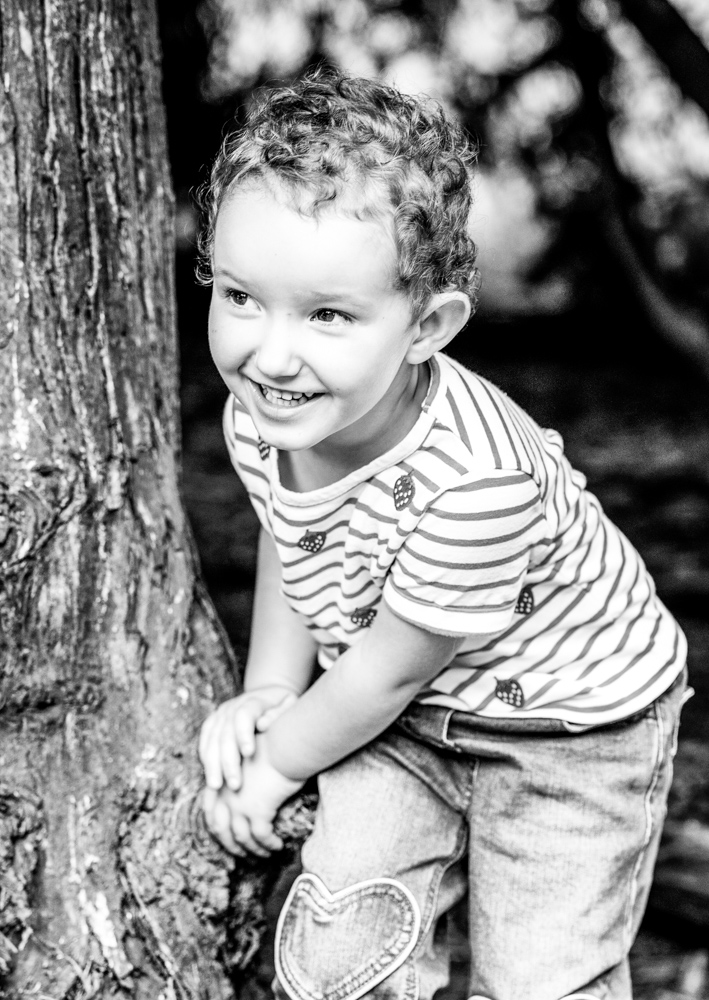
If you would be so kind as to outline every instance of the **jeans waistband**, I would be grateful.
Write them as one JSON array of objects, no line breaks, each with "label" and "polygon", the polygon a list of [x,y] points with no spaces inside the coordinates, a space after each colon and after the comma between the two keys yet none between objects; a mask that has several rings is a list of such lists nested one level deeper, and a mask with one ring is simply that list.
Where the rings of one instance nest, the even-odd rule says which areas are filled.
[{"label": "jeans waistband", "polygon": [[[599,725],[583,726],[570,725],[560,719],[548,718],[492,718],[438,706],[412,702],[398,719],[395,725],[410,735],[441,748],[451,750],[448,734],[451,729],[459,728],[503,735],[515,735],[533,737],[571,737],[588,732],[598,732],[630,726],[654,711],[654,702],[632,715],[619,720]],[[672,697],[678,688],[687,686],[687,670],[686,666],[656,702]]]}]

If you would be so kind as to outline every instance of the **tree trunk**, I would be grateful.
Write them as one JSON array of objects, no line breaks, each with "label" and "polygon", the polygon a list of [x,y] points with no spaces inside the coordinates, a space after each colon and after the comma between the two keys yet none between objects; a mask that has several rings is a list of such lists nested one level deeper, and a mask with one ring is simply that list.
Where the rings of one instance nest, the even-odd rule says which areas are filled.
[{"label": "tree trunk", "polygon": [[[200,827],[195,801],[200,784],[195,735],[210,706],[235,691],[236,674],[222,631],[201,586],[178,488],[179,419],[173,277],[173,211],[161,104],[156,12],[148,0],[0,0],[0,562],[0,972],[7,998],[46,997],[226,998],[233,995],[229,966],[244,965],[258,936],[260,873],[241,879]],[[222,919],[236,896],[245,901],[241,923]]]}]

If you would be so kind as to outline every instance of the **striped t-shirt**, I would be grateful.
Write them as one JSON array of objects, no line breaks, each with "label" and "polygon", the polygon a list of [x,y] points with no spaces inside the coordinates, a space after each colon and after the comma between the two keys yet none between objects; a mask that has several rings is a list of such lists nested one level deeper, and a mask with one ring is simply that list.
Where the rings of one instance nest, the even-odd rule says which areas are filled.
[{"label": "striped t-shirt", "polygon": [[597,499],[585,489],[585,478],[565,459],[559,434],[541,428],[497,387],[440,353],[430,361],[430,386],[418,421],[402,441],[380,457],[334,484],[309,492],[292,492],[280,484],[277,452],[260,441],[248,413],[233,396],[227,402],[224,427],[231,458],[263,526],[274,539],[283,569],[283,595],[303,617],[318,643],[320,665],[326,669],[370,627],[382,599],[399,616],[429,631],[466,637],[455,659],[418,694],[418,701],[496,718],[553,718],[584,726],[616,721],[640,711],[666,690],[684,667],[686,638],[658,597],[641,557],[620,531],[606,518]]}]

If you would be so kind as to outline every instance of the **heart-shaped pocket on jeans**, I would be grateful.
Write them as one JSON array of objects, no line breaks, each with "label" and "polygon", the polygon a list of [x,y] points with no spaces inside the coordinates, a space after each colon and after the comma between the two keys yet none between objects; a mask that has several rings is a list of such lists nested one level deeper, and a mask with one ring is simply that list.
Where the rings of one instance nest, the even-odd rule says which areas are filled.
[{"label": "heart-shaped pocket on jeans", "polygon": [[296,879],[281,912],[277,927],[275,947],[276,973],[281,986],[292,1000],[356,1000],[370,991],[403,964],[416,946],[421,922],[418,904],[408,888],[394,879],[380,878],[360,882],[332,894],[316,875],[305,873]]}]

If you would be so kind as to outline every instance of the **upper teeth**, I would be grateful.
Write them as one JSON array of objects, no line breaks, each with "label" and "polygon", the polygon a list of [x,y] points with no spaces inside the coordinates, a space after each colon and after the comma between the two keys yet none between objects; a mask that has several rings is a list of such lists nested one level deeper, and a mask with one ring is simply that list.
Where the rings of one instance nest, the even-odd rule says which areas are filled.
[{"label": "upper teeth", "polygon": [[315,394],[314,392],[299,392],[282,390],[266,385],[262,385],[261,387],[264,393],[273,397],[287,401],[299,400],[304,398],[308,399],[312,398]]}]

